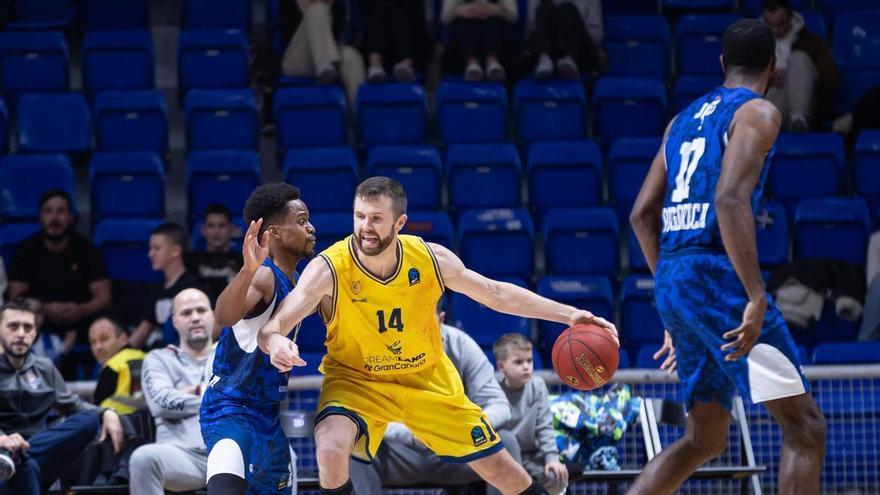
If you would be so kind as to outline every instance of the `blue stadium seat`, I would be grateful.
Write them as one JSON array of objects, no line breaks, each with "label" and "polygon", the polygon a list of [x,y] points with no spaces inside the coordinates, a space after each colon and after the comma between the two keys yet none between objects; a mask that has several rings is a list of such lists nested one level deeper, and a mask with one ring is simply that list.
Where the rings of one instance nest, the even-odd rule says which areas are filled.
[{"label": "blue stadium seat", "polygon": [[153,271],[148,256],[150,232],[163,222],[159,219],[107,219],[96,224],[93,239],[94,244],[101,252],[107,268],[108,275],[112,280],[139,283],[160,283],[163,279],[162,271]]},{"label": "blue stadium seat", "polygon": [[628,226],[628,256],[630,273],[649,273],[649,266],[636,236],[631,226]]},{"label": "blue stadium seat", "polygon": [[602,200],[603,172],[601,151],[594,141],[575,141],[537,142],[528,149],[528,170],[530,203],[540,215],[550,208],[561,207],[588,207],[599,206]]},{"label": "blue stadium seat", "polygon": [[[516,276],[526,278],[531,276],[534,264],[534,227],[528,212],[523,209],[492,209],[490,210],[472,210],[463,213],[459,221],[457,235],[459,242],[459,252],[462,259],[468,267],[488,276]],[[497,255],[504,252],[504,256]]]},{"label": "blue stadium seat", "polygon": [[278,145],[281,150],[300,147],[318,147],[342,145],[346,143],[348,122],[345,96],[340,86],[306,86],[282,88],[275,94],[273,108],[278,140]]},{"label": "blue stadium seat", "polygon": [[637,77],[649,77],[663,80],[667,77],[670,68],[671,34],[668,23],[662,15],[607,15],[604,22],[605,32],[604,45],[608,61],[607,74],[614,76]]},{"label": "blue stadium seat", "polygon": [[[514,332],[529,336],[529,320],[517,316],[496,312],[458,292],[454,292],[451,299],[451,308],[453,316],[452,325],[468,333],[482,348],[490,347],[502,334]],[[527,287],[524,279],[513,277],[502,277],[498,279],[523,287]]]},{"label": "blue stadium seat", "polygon": [[755,216],[758,258],[762,268],[771,269],[788,263],[789,257],[789,241],[788,218],[784,206],[778,203],[764,203],[759,208],[758,212]]},{"label": "blue stadium seat", "polygon": [[13,96],[28,92],[67,92],[70,85],[68,47],[63,34],[59,32],[0,32],[0,84],[0,89],[3,93]]},{"label": "blue stadium seat", "polygon": [[[614,319],[614,304],[611,283],[606,277],[546,276],[539,281],[537,289],[538,294],[553,300],[587,310],[610,321]],[[538,324],[539,335],[538,346],[547,361],[550,361],[550,352],[557,338],[566,329],[567,325],[547,321],[539,319]]]},{"label": "blue stadium seat", "polygon": [[860,11],[864,12],[870,9],[876,9],[878,6],[876,0],[816,0],[827,21],[833,25],[839,16],[846,15],[854,11]]},{"label": "blue stadium seat", "polygon": [[417,235],[427,242],[437,243],[450,249],[454,249],[454,234],[452,222],[448,214],[441,212],[412,212],[408,214],[408,220],[401,232],[403,234]]},{"label": "blue stadium seat", "polygon": [[723,33],[730,24],[741,17],[735,14],[697,14],[682,16],[677,25],[675,33],[675,44],[678,75],[700,75],[722,77],[722,71],[719,60],[721,52],[721,38]]},{"label": "blue stadium seat", "polygon": [[859,195],[866,199],[870,212],[874,218],[880,221],[880,130],[864,130],[859,134],[855,148],[854,173],[854,181],[856,190]]},{"label": "blue stadium seat", "polygon": [[82,0],[82,27],[87,31],[142,29],[149,29],[150,21],[150,0]]},{"label": "blue stadium seat", "polygon": [[178,41],[178,86],[183,91],[191,89],[227,89],[248,87],[249,50],[247,37],[244,32],[235,30],[217,31],[181,31]]},{"label": "blue stadium seat", "polygon": [[437,90],[435,106],[435,117],[441,140],[446,144],[498,142],[507,140],[507,94],[503,85],[495,83],[458,83],[442,82]]},{"label": "blue stadium seat", "polygon": [[259,158],[255,152],[242,150],[226,150],[222,151],[196,151],[189,153],[186,162],[186,177],[189,220],[201,217],[205,208],[212,203],[221,203],[234,213],[243,211],[245,201],[254,188],[261,184]]},{"label": "blue stadium seat", "polygon": [[88,176],[91,199],[92,219],[97,221],[107,218],[163,218],[165,211],[165,180],[163,163],[158,156],[150,152],[98,153],[93,154],[90,164]]},{"label": "blue stadium seat", "polygon": [[880,363],[880,342],[858,342],[824,343],[817,345],[813,352],[813,364],[861,364]]},{"label": "blue stadium seat", "polygon": [[251,25],[251,0],[182,0],[182,30],[196,30],[229,29],[249,32]]},{"label": "blue stadium seat", "polygon": [[616,275],[619,264],[619,230],[617,216],[611,208],[602,207],[582,209],[554,209],[547,212],[544,223],[543,232],[547,272],[554,274],[583,274],[612,276]]},{"label": "blue stadium seat", "polygon": [[685,10],[691,12],[695,11],[708,10],[713,11],[724,10],[729,11],[734,7],[736,2],[732,0],[662,0],[661,6],[664,11],[669,10]]},{"label": "blue stadium seat", "polygon": [[69,27],[76,19],[76,3],[72,0],[14,0],[11,4],[12,11],[10,19],[6,23],[4,28],[10,30],[42,31],[57,30],[63,30]]},{"label": "blue stadium seat", "polygon": [[424,88],[416,84],[408,83],[392,83],[379,85],[364,84],[359,88],[356,100],[359,133],[363,143],[368,146],[383,144],[418,144],[423,142],[426,136],[428,119],[427,100]]},{"label": "blue stadium seat", "polygon": [[20,154],[18,155],[7,155],[0,160],[0,216],[6,220],[25,221],[36,219],[39,215],[39,198],[46,190],[60,188],[68,192],[75,201],[75,184],[71,161],[67,156],[58,154]]},{"label": "blue stadium seat", "polygon": [[301,188],[304,201],[311,212],[322,212],[347,211],[351,209],[355,190],[359,182],[359,173],[357,157],[350,147],[336,147],[334,148],[313,148],[291,149],[286,152],[283,162],[283,172],[285,181]]},{"label": "blue stadium seat", "polygon": [[89,108],[85,96],[79,93],[67,94],[25,94],[18,101],[16,137],[18,150],[29,152],[82,152],[91,148],[91,124]]},{"label": "blue stadium seat", "polygon": [[651,343],[643,345],[638,348],[637,356],[635,362],[635,368],[642,369],[658,369],[665,359],[665,356],[658,360],[654,360],[653,355],[661,348],[661,342],[656,343]]},{"label": "blue stadium seat", "polygon": [[654,280],[649,276],[631,275],[625,279],[621,293],[621,312],[619,329],[622,343],[628,349],[633,352],[643,344],[659,344],[663,339],[664,326],[657,311],[654,301]]},{"label": "blue stadium seat", "polygon": [[880,9],[866,11],[851,11],[841,12],[837,17],[833,37],[833,52],[841,74],[841,90],[843,110],[850,110],[866,90],[880,81]]},{"label": "blue stadium seat", "polygon": [[612,144],[608,155],[609,183],[610,198],[620,219],[628,219],[634,202],[653,160],[659,149],[662,141],[658,136],[648,138],[626,138],[615,140]]},{"label": "blue stadium seat", "polygon": [[800,200],[836,196],[839,189],[839,179],[845,168],[845,153],[842,137],[836,133],[825,133],[821,134],[781,134],[776,143],[776,149],[768,175],[768,186],[773,197],[785,205],[788,212],[792,213]]},{"label": "blue stadium seat", "polygon": [[602,0],[602,12],[606,14],[613,13],[658,13],[659,2],[656,0]]},{"label": "blue stadium seat", "polygon": [[796,259],[813,258],[827,258],[843,260],[862,265],[866,264],[866,253],[870,227],[869,215],[866,203],[861,199],[825,199],[823,200],[804,200],[799,204],[795,215],[794,236],[794,253]]},{"label": "blue stadium seat", "polygon": [[325,327],[321,321],[319,315],[316,313],[307,319],[315,318],[321,330],[320,343],[320,347],[316,349],[312,342],[305,345],[303,341],[308,337],[310,341],[316,332],[312,331],[306,332],[305,323],[301,329],[297,342],[302,352],[301,357],[307,364],[303,367],[297,367],[292,370],[291,375],[296,376],[309,376],[321,374],[318,369],[326,352],[323,343],[325,331]]},{"label": "blue stadium seat", "polygon": [[154,53],[150,31],[146,30],[135,30],[131,31],[105,31],[87,32],[84,37],[82,51],[82,68],[83,86],[86,91],[125,90],[150,89],[154,87]]},{"label": "blue stadium seat", "polygon": [[413,145],[395,146],[375,146],[369,151],[366,161],[366,172],[368,176],[384,176],[392,178],[402,183],[407,193],[408,199],[408,210],[412,211],[425,210],[437,210],[441,204],[441,190],[442,166],[439,153],[436,148],[429,146],[417,146]]},{"label": "blue stadium seat", "polygon": [[193,150],[226,149],[247,149],[256,150],[259,146],[259,118],[254,95],[252,89],[241,89],[237,90],[192,90],[187,93],[184,106],[185,123],[188,149]]},{"label": "blue stadium seat", "polygon": [[797,345],[798,358],[800,362],[800,364],[805,366],[810,364],[812,361],[809,353],[807,349],[804,345]]},{"label": "blue stadium seat", "polygon": [[0,101],[0,155],[5,155],[9,149],[9,139],[10,122],[8,112],[5,104],[1,98]]},{"label": "blue stadium seat", "polygon": [[[319,212],[313,213],[310,212],[310,223],[314,226],[315,230],[316,241],[315,252],[318,253],[329,247],[336,242],[341,240],[353,233],[353,215],[350,213],[323,213]],[[310,204],[306,202],[307,206]]]},{"label": "blue stadium seat", "polygon": [[521,182],[520,183],[521,167],[519,155],[515,147],[507,142],[499,144],[459,144],[449,148],[447,159],[448,186],[451,206],[460,209],[468,209],[502,207],[512,207],[520,204]]},{"label": "blue stadium seat", "polygon": [[564,140],[583,139],[586,134],[587,100],[583,85],[580,81],[558,81],[540,82],[530,79],[521,79],[516,85],[513,98],[514,116],[516,123],[516,134],[519,139],[527,143],[546,140]]},{"label": "blue stadium seat", "polygon": [[104,151],[150,151],[164,157],[168,149],[168,137],[167,106],[163,91],[146,91],[102,92],[96,96],[94,104],[94,120],[96,149]]},{"label": "blue stadium seat", "polygon": [[676,114],[692,103],[693,101],[709,92],[720,85],[722,82],[721,78],[714,76],[680,76],[676,80],[673,86],[671,97],[671,104],[670,113]]},{"label": "blue stadium seat", "polygon": [[20,242],[30,236],[38,232],[41,228],[40,224],[36,222],[23,222],[21,223],[0,223],[0,256],[2,256],[0,262],[4,262],[6,267],[9,267],[11,261]]},{"label": "blue stadium seat", "polygon": [[[614,139],[621,137],[646,137],[662,135],[666,122],[666,110],[667,104],[666,91],[663,81],[656,79],[604,77],[597,82],[593,99],[594,113],[594,133],[598,139],[606,145]],[[631,117],[638,115],[637,120]]]}]

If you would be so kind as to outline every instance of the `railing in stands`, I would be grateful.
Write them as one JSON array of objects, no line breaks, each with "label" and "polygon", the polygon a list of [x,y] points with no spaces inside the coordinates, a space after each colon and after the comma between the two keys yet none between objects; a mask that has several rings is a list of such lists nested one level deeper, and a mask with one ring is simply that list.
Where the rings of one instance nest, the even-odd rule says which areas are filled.
[{"label": "railing in stands", "polygon": [[[828,421],[828,448],[822,478],[822,493],[829,495],[875,495],[880,493],[880,365],[860,365],[856,366],[808,366],[805,370],[814,394]],[[779,431],[763,407],[746,402],[745,407],[757,465],[768,466],[762,477],[763,494],[776,494],[776,473],[781,442]],[[646,397],[680,399],[678,379],[657,370],[624,369],[617,372],[613,382],[630,384],[636,394]],[[315,410],[321,376],[294,377],[290,381],[290,410]],[[698,495],[732,495],[741,493],[739,480],[689,480],[679,493]],[[625,469],[638,469],[643,465],[645,448],[637,426],[625,436],[620,445],[621,467]],[[292,439],[298,454],[297,464],[300,471],[315,470],[314,445],[311,438]],[[579,495],[606,494],[609,490],[606,483],[579,483],[571,488],[573,493]],[[738,465],[746,464],[739,449],[731,449],[714,462],[713,466]],[[658,433],[664,446],[679,438],[683,429],[662,424]],[[564,388],[557,376],[550,370],[541,370],[536,373],[547,381],[552,393],[557,393]],[[78,382],[69,384],[75,392],[88,397],[94,388],[94,382]],[[438,493],[437,490],[400,489],[392,492],[399,495]],[[737,429],[731,426],[731,445],[738,445],[740,439]],[[619,482],[618,491],[625,490],[626,482]]]}]

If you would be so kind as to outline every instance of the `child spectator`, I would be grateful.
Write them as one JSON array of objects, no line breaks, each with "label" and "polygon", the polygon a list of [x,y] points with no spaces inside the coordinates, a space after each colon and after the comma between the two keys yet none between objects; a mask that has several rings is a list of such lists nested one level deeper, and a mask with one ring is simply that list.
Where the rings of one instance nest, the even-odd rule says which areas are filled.
[{"label": "child spectator", "polygon": [[511,418],[507,425],[517,439],[521,452],[523,466],[529,474],[551,493],[559,493],[564,490],[568,482],[568,471],[560,461],[549,403],[549,392],[544,380],[533,375],[532,344],[523,335],[516,333],[508,333],[501,336],[493,345],[493,350],[500,373],[497,377],[510,403],[511,409]]},{"label": "child spectator", "polygon": [[242,267],[243,261],[240,250],[233,249],[231,240],[235,230],[230,211],[224,205],[216,203],[210,205],[205,209],[201,226],[201,234],[205,241],[205,250],[188,252],[184,259],[187,271],[202,279],[205,291],[213,303],[225,287],[234,277]]}]

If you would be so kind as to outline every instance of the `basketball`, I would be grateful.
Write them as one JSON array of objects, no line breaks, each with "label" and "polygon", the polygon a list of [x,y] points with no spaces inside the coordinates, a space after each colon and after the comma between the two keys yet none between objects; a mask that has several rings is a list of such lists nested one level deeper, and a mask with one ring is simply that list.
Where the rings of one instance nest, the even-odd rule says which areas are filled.
[{"label": "basketball", "polygon": [[556,340],[552,349],[552,362],[555,370],[564,383],[573,388],[580,390],[593,390],[605,384],[613,376],[617,369],[619,361],[619,350],[608,331],[594,324],[579,324],[565,330]]}]

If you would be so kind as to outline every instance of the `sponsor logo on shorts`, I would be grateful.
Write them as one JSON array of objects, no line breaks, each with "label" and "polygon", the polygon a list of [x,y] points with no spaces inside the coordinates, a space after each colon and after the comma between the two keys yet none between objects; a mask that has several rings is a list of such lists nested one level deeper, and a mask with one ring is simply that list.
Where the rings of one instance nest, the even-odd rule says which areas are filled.
[{"label": "sponsor logo on shorts", "polygon": [[604,367],[600,366],[594,367],[586,358],[585,354],[580,354],[576,360],[576,361],[592,380],[597,384],[604,382],[600,374],[605,371]]},{"label": "sponsor logo on shorts", "polygon": [[288,472],[280,477],[276,485],[277,490],[284,490],[292,485],[292,471],[290,463],[288,466]]},{"label": "sponsor logo on shorts", "polygon": [[415,268],[411,268],[408,273],[409,282],[410,286],[417,285],[420,281],[420,272]]},{"label": "sponsor logo on shorts", "polygon": [[482,428],[478,426],[474,426],[471,431],[471,436],[473,443],[476,447],[482,446],[484,444],[488,441],[484,432]]}]

